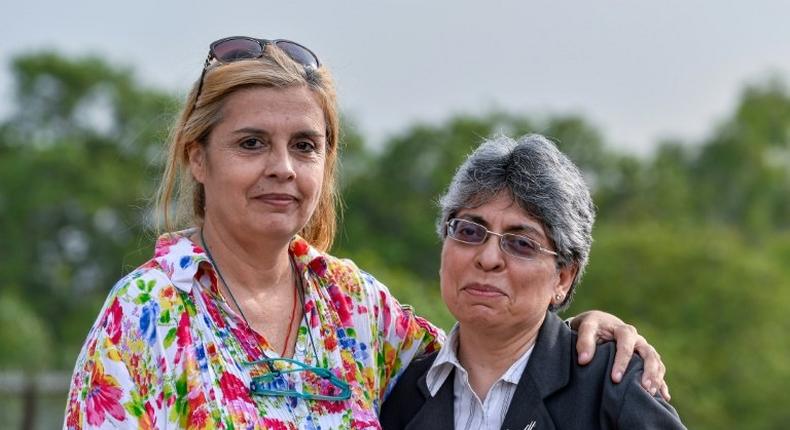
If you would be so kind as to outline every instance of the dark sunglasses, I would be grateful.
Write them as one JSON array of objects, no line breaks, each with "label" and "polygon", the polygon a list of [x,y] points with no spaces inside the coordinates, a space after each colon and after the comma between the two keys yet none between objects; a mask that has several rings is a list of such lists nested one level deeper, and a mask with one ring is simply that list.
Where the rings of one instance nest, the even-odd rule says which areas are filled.
[{"label": "dark sunglasses", "polygon": [[512,233],[497,233],[489,230],[484,226],[468,220],[457,218],[453,218],[446,222],[447,228],[447,235],[451,238],[459,242],[472,245],[480,245],[486,242],[487,238],[491,235],[498,236],[500,248],[506,253],[518,258],[531,260],[536,258],[542,253],[557,256],[557,253],[542,246],[536,241],[526,236]]},{"label": "dark sunglasses", "polygon": [[310,49],[298,43],[283,39],[270,40],[253,38],[244,36],[232,36],[212,42],[202,71],[197,92],[194,100],[193,111],[201,93],[206,70],[213,60],[223,63],[231,63],[237,61],[261,58],[264,54],[266,45],[271,44],[277,47],[295,62],[309,69],[317,69],[321,66],[318,58]]}]

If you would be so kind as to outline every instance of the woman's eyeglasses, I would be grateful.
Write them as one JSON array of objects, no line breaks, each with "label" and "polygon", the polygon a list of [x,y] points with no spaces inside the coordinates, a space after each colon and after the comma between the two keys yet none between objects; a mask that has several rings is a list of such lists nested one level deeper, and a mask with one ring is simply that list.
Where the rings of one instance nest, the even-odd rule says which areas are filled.
[{"label": "woman's eyeglasses", "polygon": [[526,236],[510,233],[499,233],[493,232],[481,225],[468,220],[457,218],[453,218],[446,222],[447,228],[447,235],[454,240],[467,244],[478,245],[485,243],[489,234],[500,237],[500,248],[506,253],[517,258],[528,259],[534,259],[541,253],[557,256],[556,252],[543,247],[536,241]]},{"label": "woman's eyeglasses", "polygon": [[287,56],[297,63],[308,69],[317,69],[321,66],[318,58],[310,49],[298,43],[283,39],[270,40],[253,38],[244,36],[233,36],[218,40],[212,43],[202,71],[197,92],[192,110],[193,110],[201,93],[206,70],[213,60],[222,63],[231,63],[237,61],[261,58],[264,54],[266,45],[271,44],[283,51]]},{"label": "woman's eyeglasses", "polygon": [[[265,358],[254,362],[244,363],[248,365],[264,365],[268,368],[268,372],[253,377],[249,387],[252,394],[263,396],[275,396],[296,397],[309,400],[319,400],[338,401],[349,400],[351,393],[349,384],[334,374],[330,369],[312,366],[296,360],[285,358]],[[291,374],[301,374],[301,381],[297,386],[297,382],[287,376]],[[298,385],[302,385],[301,390]]]}]

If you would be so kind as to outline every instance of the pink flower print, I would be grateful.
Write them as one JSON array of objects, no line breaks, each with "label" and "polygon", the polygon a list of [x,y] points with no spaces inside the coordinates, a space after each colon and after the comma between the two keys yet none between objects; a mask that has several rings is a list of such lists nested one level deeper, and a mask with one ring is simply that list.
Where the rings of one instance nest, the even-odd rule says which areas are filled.
[{"label": "pink flower print", "polygon": [[288,426],[280,420],[269,418],[264,418],[263,423],[263,427],[267,429],[274,430],[289,430]]},{"label": "pink flower print", "polygon": [[309,326],[312,328],[316,328],[320,323],[318,313],[316,309],[315,302],[311,299],[305,303],[304,313],[309,315]]},{"label": "pink flower print", "polygon": [[380,308],[383,313],[383,317],[384,319],[382,327],[383,329],[383,335],[386,336],[389,334],[389,328],[391,323],[392,317],[390,307],[386,305],[387,301],[387,297],[383,291],[379,292],[380,298],[380,303],[386,304]]},{"label": "pink flower print", "polygon": [[183,348],[191,343],[191,335],[189,329],[189,316],[187,311],[181,312],[181,314],[177,330],[177,344],[179,348]]},{"label": "pink flower print", "polygon": [[237,400],[241,400],[247,403],[252,403],[252,399],[249,395],[248,390],[244,383],[237,377],[231,373],[225,371],[220,379],[220,387],[226,400],[230,402]]},{"label": "pink flower print", "polygon": [[219,328],[225,328],[226,325],[224,319],[221,314],[214,301],[204,290],[199,292],[203,297],[203,301],[205,304],[210,317],[213,323]]},{"label": "pink flower print", "polygon": [[121,322],[123,315],[123,310],[116,296],[111,305],[107,310],[105,316],[106,320],[105,329],[109,337],[112,344],[116,345],[119,343],[122,332]]},{"label": "pink flower print", "polygon": [[156,419],[156,415],[154,410],[150,403],[151,402],[146,402],[144,407],[144,411],[143,415],[139,418],[138,423],[138,428],[141,430],[153,430],[158,428]]},{"label": "pink flower print", "polygon": [[155,258],[161,257],[170,253],[170,248],[177,243],[180,239],[180,237],[175,235],[166,235],[159,238],[155,248]]},{"label": "pink flower print", "polygon": [[186,310],[181,313],[176,333],[177,343],[177,351],[174,359],[176,364],[180,363],[183,352],[186,347],[192,343],[190,331],[189,318],[188,312]]},{"label": "pink flower print", "polygon": [[201,391],[198,395],[189,395],[188,404],[189,414],[187,422],[187,429],[198,429],[202,430],[215,429],[216,427],[209,410],[205,397]]},{"label": "pink flower print", "polygon": [[401,310],[395,323],[395,329],[397,337],[404,340],[406,336],[409,329],[409,323],[410,319],[409,318],[408,311],[404,310]]},{"label": "pink flower print", "polygon": [[80,404],[77,399],[77,390],[72,390],[67,408],[66,425],[68,429],[82,430],[81,421],[82,423]]},{"label": "pink flower print", "polygon": [[309,263],[309,267],[316,275],[320,277],[324,277],[327,269],[327,261],[323,258],[315,258]]},{"label": "pink flower print", "polygon": [[90,384],[86,398],[86,413],[88,423],[93,426],[100,426],[104,423],[107,413],[120,422],[125,419],[124,410],[120,403],[122,391],[116,379],[111,375],[105,375],[102,363],[98,360],[94,366],[92,371]]},{"label": "pink flower print", "polygon": [[352,312],[353,306],[351,298],[343,293],[337,286],[333,284],[326,289],[328,293],[336,311],[340,319],[341,325],[344,327],[353,327],[352,316]]}]

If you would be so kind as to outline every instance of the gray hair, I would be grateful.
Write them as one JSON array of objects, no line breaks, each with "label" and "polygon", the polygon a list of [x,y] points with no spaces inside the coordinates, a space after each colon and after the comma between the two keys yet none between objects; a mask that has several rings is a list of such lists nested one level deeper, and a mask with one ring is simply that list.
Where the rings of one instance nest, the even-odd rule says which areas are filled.
[{"label": "gray hair", "polygon": [[570,303],[587,264],[592,241],[591,234],[595,216],[595,210],[588,188],[578,167],[547,138],[537,134],[530,134],[515,140],[504,135],[484,141],[465,161],[456,172],[445,195],[439,199],[441,216],[437,223],[437,231],[443,240],[446,236],[446,222],[464,208],[480,207],[506,189],[518,204],[529,214],[541,222],[557,253],[557,268],[577,267],[577,274],[564,301],[558,305],[549,305],[551,311],[564,310]]}]

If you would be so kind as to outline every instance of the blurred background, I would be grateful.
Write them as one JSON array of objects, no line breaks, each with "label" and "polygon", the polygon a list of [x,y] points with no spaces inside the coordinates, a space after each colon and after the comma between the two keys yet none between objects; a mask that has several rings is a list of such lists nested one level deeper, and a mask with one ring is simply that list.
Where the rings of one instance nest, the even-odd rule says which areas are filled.
[{"label": "blurred background", "polygon": [[447,329],[453,322],[439,298],[437,276],[440,243],[434,234],[435,202],[460,162],[486,135],[537,132],[550,136],[586,172],[599,212],[589,270],[567,315],[591,308],[607,310],[635,325],[663,355],[674,404],[689,428],[781,429],[790,421],[786,390],[790,374],[790,184],[790,3],[758,0],[735,5],[709,0],[694,2],[539,2],[404,1],[381,4],[357,1],[283,4],[263,1],[214,2],[45,2],[33,0],[5,5],[0,22],[0,385],[0,429],[48,429],[61,427],[69,375],[84,339],[114,281],[151,256],[155,235],[150,203],[160,174],[168,128],[191,84],[198,78],[210,41],[233,34],[290,38],[311,47],[335,73],[344,120],[342,182],[345,211],[334,255],[350,257],[387,284],[397,297]]}]

